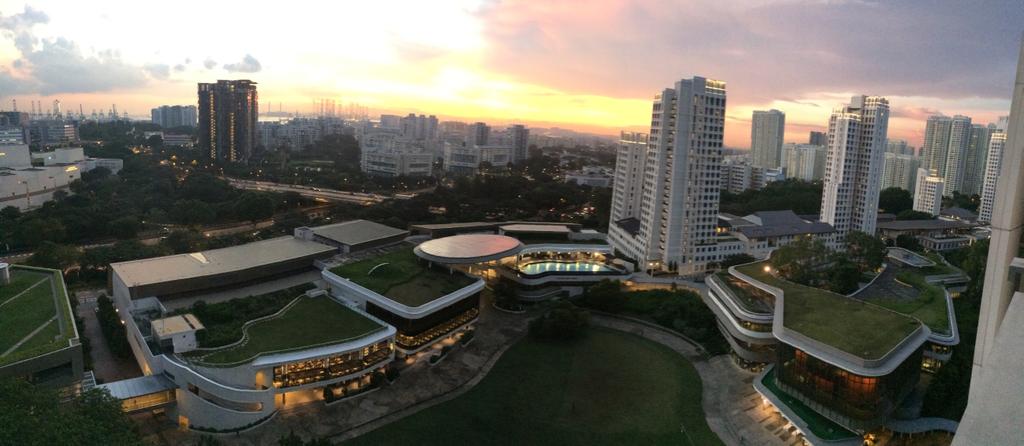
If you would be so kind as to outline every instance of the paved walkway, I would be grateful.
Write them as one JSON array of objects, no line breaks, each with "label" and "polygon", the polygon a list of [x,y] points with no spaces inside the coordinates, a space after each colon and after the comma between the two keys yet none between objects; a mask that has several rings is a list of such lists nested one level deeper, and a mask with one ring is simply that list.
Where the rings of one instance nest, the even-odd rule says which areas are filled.
[{"label": "paved walkway", "polygon": [[141,376],[143,375],[138,365],[134,359],[122,359],[117,357],[110,351],[105,338],[100,328],[95,310],[97,305],[95,299],[78,304],[77,315],[83,319],[83,326],[79,327],[80,332],[90,340],[90,354],[93,370],[98,383],[104,383]]}]

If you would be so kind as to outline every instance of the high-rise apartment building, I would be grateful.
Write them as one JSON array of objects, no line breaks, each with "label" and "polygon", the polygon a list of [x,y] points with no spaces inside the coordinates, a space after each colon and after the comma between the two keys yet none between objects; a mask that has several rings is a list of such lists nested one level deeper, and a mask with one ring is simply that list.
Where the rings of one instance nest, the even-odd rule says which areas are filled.
[{"label": "high-rise apartment building", "polygon": [[944,177],[947,185],[945,195],[952,195],[952,192],[961,192],[963,188],[967,167],[967,155],[972,127],[971,120],[969,117],[961,116],[954,116],[952,123],[950,133]]},{"label": "high-rise apartment building", "polygon": [[916,188],[916,181],[918,169],[921,167],[921,162],[918,157],[908,154],[901,154],[888,151],[884,155],[884,165],[881,188],[883,190],[888,188],[895,187],[914,192]]},{"label": "high-rise apartment building", "polygon": [[889,139],[891,140],[887,140],[886,147],[886,152],[889,153],[911,155],[915,155],[915,149],[911,146],[908,145],[906,140],[893,140]]},{"label": "high-rise apartment building", "polygon": [[877,217],[878,201],[883,170],[885,145],[889,112],[889,104],[887,98],[874,96],[854,96],[849,104],[834,110],[829,121],[829,140],[821,208],[821,220],[834,226],[840,241],[852,230],[874,235]]},{"label": "high-rise apartment building", "polygon": [[644,133],[622,131],[620,135],[617,152],[615,173],[613,183],[613,190],[611,214],[611,222],[618,222],[630,218],[635,219],[639,217],[640,211],[642,184],[642,178],[645,166],[645,158],[647,150],[648,135]]},{"label": "high-rise apartment building", "polygon": [[1002,164],[1003,153],[1006,141],[1006,133],[1000,130],[996,129],[991,132],[985,167],[983,184],[980,196],[980,203],[978,217],[979,222],[987,223],[992,221],[993,208],[996,195],[996,187],[998,182]]},{"label": "high-rise apartment building", "polygon": [[963,183],[960,192],[967,195],[971,195],[980,194],[984,179],[985,169],[991,133],[996,129],[995,124],[984,125],[974,124],[971,128],[965,159],[965,167],[963,177]]},{"label": "high-rise apartment building", "polygon": [[529,154],[528,150],[529,146],[529,129],[522,125],[517,124],[515,125],[511,125],[507,130],[509,142],[512,148],[513,160],[514,163],[519,163],[524,161],[528,158]]},{"label": "high-rise apartment building", "polygon": [[410,113],[406,117],[402,117],[399,123],[402,135],[405,139],[420,141],[433,140],[437,137],[438,131],[438,121],[437,117],[433,115],[427,116]]},{"label": "high-rise apartment building", "polygon": [[159,125],[164,128],[170,128],[187,126],[190,127],[196,127],[198,117],[196,105],[163,105],[162,106],[151,109],[151,118],[152,122]]},{"label": "high-rise apartment building", "polygon": [[784,145],[783,155],[786,177],[808,181],[819,181],[823,179],[827,151],[825,145],[799,144],[788,143]]},{"label": "high-rise apartment building", "polygon": [[957,115],[952,117],[942,116],[933,116],[929,118],[926,125],[924,147],[926,161],[922,167],[946,179],[945,193],[950,196],[953,191],[961,191],[966,167],[967,153],[972,125],[969,117]]},{"label": "high-rise apartment building", "polygon": [[[655,97],[643,174],[639,176],[641,200],[639,217],[628,224],[613,221],[609,238],[615,248],[641,263],[640,268],[676,271],[683,276],[703,273],[718,256],[716,231],[719,203],[721,156],[725,116],[726,88],[725,82],[698,77],[681,80]],[[622,215],[626,211],[613,209],[611,215]]]},{"label": "high-rise apartment building", "polygon": [[249,80],[219,80],[215,83],[198,83],[199,135],[198,142],[200,149],[207,153],[210,160],[217,162],[244,162],[248,160],[257,145],[258,99],[256,83]]},{"label": "high-rise apartment building", "polygon": [[811,146],[812,145],[826,146],[828,142],[827,139],[827,135],[825,132],[811,131],[810,130],[808,142]]},{"label": "high-rise apartment building", "polygon": [[489,143],[490,135],[490,127],[485,123],[479,121],[468,126],[466,140],[465,142],[467,146],[482,145],[486,145]]},{"label": "high-rise apartment building", "polygon": [[785,114],[778,110],[773,109],[766,111],[753,111],[751,130],[751,162],[753,166],[772,169],[780,167],[782,163],[782,151],[784,136]]},{"label": "high-rise apartment building", "polygon": [[917,174],[913,205],[913,210],[928,213],[934,216],[938,215],[941,211],[942,199],[945,180],[934,172],[923,169],[918,169]]},{"label": "high-rise apartment building", "polygon": [[1012,421],[1024,418],[1024,389],[1021,385],[1021,360],[1024,355],[1024,292],[1024,277],[1021,273],[1021,266],[1024,262],[1020,250],[1024,228],[1024,175],[1020,174],[1024,169],[1024,86],[1024,44],[1020,49],[1009,122],[1007,126],[999,179],[991,217],[991,237],[984,274],[984,286],[982,294],[967,409],[961,418],[953,446],[1021,444],[1020,423]]}]

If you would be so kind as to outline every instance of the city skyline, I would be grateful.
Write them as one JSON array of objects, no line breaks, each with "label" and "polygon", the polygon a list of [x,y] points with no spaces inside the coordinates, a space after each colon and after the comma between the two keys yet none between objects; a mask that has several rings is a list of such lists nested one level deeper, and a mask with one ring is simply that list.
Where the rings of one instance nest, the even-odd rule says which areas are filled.
[{"label": "city skyline", "polygon": [[[276,9],[272,16],[252,12],[251,21],[220,25],[222,31],[252,30],[244,39],[212,42],[180,29],[205,29],[230,12],[230,6],[203,5],[204,14],[193,14],[198,5],[184,3],[153,21],[140,4],[112,2],[103,6],[58,2],[0,7],[0,107],[10,109],[13,97],[24,110],[31,99],[47,105],[59,97],[68,109],[106,109],[113,103],[139,117],[161,104],[192,104],[196,83],[227,79],[251,79],[261,84],[261,99],[289,111],[310,112],[319,98],[361,104],[374,110],[436,114],[441,118],[556,126],[614,136],[620,129],[645,131],[650,110],[650,92],[673,79],[666,73],[699,72],[724,81],[733,93],[726,121],[725,145],[748,148],[752,110],[776,108],[787,113],[786,142],[805,142],[807,131],[822,130],[832,109],[857,92],[887,96],[893,105],[890,136],[921,145],[927,116],[935,113],[971,115],[974,122],[987,123],[1008,112],[1014,49],[1022,12],[1009,2],[977,9],[978,14],[962,15],[963,3],[889,5],[869,2],[770,1],[757,4],[724,5],[696,2],[685,8],[672,2],[605,2],[583,10],[567,4],[537,4],[460,2],[441,5],[393,4],[354,5],[312,16],[302,7]],[[387,22],[348,20],[344,17],[372,16],[397,7],[408,13]],[[626,37],[606,29],[645,29]],[[871,28],[855,35],[843,31],[848,25]],[[633,69],[656,61],[664,70]]]}]

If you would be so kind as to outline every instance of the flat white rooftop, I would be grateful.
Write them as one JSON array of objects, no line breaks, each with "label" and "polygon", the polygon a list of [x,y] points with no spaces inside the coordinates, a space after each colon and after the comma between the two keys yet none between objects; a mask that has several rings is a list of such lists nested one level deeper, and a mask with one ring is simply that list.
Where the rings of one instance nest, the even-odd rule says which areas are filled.
[{"label": "flat white rooftop", "polygon": [[345,222],[310,228],[315,235],[326,238],[345,245],[356,245],[364,243],[397,236],[408,235],[408,230],[399,229],[366,220],[353,220]]},{"label": "flat white rooftop", "polygon": [[239,271],[320,254],[324,254],[337,250],[334,247],[289,236],[275,238],[227,248],[115,263],[111,264],[112,271],[129,287],[140,286]]},{"label": "flat white rooftop", "polygon": [[159,338],[165,338],[177,334],[197,331],[204,328],[200,321],[191,313],[182,315],[178,315],[151,321],[152,332]]}]

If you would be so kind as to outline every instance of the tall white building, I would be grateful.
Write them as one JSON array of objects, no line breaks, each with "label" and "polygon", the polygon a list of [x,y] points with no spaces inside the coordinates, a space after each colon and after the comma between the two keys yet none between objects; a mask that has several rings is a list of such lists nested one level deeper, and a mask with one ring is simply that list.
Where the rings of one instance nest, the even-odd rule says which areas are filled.
[{"label": "tall white building", "polygon": [[821,208],[821,220],[832,225],[836,230],[839,242],[852,230],[874,235],[877,216],[879,194],[883,169],[889,111],[889,104],[887,98],[875,96],[854,96],[849,104],[834,110],[829,121],[829,141]]},{"label": "tall white building", "polygon": [[611,215],[611,221],[614,222],[629,218],[638,218],[641,200],[642,178],[644,171],[648,137],[645,133],[622,131],[620,135],[617,152],[615,172],[613,182],[613,189]]},{"label": "tall white building", "polygon": [[1024,419],[1024,388],[1021,384],[1021,365],[1024,352],[1024,296],[1021,270],[1024,260],[1020,255],[1021,236],[1024,229],[1024,175],[1019,175],[1024,169],[1024,79],[1024,44],[1019,55],[1009,123],[1007,127],[1000,172],[991,218],[991,239],[985,271],[968,404],[957,430],[953,446],[1020,444],[1022,435],[1020,422],[1012,421]]},{"label": "tall white building", "polygon": [[782,152],[784,136],[785,114],[778,110],[773,109],[766,111],[753,111],[751,130],[751,161],[754,166],[771,169],[781,167],[782,163]]},{"label": "tall white building", "polygon": [[987,155],[982,190],[980,196],[979,216],[978,218],[979,222],[987,223],[992,221],[993,207],[996,195],[997,185],[1001,169],[1003,153],[1007,137],[1005,133],[999,130],[994,130],[991,134]]},{"label": "tall white building", "polygon": [[790,143],[784,145],[783,155],[785,171],[788,178],[793,178],[805,181],[819,181],[823,179],[825,163],[827,155],[827,148],[823,145],[799,144]]},{"label": "tall white building", "polygon": [[914,192],[916,188],[916,183],[917,173],[921,163],[920,159],[916,156],[905,154],[900,154],[888,151],[884,154],[884,167],[881,188],[883,190],[888,188],[895,187]]},{"label": "tall white building", "polygon": [[[721,158],[725,114],[726,86],[722,81],[694,77],[681,80],[655,97],[643,174],[639,177],[641,198],[639,217],[634,220],[612,222],[609,238],[615,249],[642,263],[641,268],[675,271],[682,275],[702,274],[718,256],[716,231],[719,199]],[[625,210],[612,209],[612,215],[623,215]]]},{"label": "tall white building", "polygon": [[945,181],[942,177],[935,175],[934,171],[930,172],[924,168],[918,169],[913,204],[913,210],[921,212],[926,212],[934,216],[938,215],[941,211],[943,190]]}]

